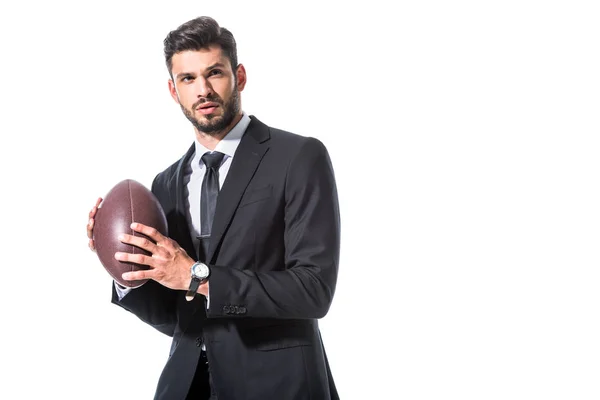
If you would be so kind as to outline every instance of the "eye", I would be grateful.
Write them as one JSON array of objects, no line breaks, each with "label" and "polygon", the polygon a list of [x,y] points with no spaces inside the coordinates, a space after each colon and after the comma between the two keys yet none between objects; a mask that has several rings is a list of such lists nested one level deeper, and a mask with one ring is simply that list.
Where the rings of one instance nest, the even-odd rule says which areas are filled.
[{"label": "eye", "polygon": [[209,72],[209,76],[216,76],[221,75],[224,73],[220,70],[218,69],[214,69]]},{"label": "eye", "polygon": [[193,81],[194,79],[194,77],[190,76],[185,76],[181,78],[181,81],[185,83],[189,83]]}]

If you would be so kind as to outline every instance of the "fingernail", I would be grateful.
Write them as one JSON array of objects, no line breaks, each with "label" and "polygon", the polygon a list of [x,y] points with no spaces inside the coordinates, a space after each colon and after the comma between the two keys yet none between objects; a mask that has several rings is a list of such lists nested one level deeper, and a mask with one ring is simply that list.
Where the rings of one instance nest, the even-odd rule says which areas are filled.
[{"label": "fingernail", "polygon": [[122,241],[124,238],[124,234],[119,234],[118,236],[118,240]]}]

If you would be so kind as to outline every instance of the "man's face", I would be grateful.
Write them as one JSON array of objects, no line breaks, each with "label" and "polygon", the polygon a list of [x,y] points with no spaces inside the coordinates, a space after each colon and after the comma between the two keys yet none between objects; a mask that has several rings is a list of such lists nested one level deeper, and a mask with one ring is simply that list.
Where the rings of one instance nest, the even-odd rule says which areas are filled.
[{"label": "man's face", "polygon": [[220,46],[211,46],[205,49],[176,53],[172,58],[172,78],[169,82],[169,89],[174,100],[179,103],[185,116],[190,120],[197,130],[210,135],[214,135],[230,129],[235,118],[241,111],[240,91],[245,87],[246,77],[244,68],[240,65],[236,71],[233,70],[229,60],[222,52]]}]

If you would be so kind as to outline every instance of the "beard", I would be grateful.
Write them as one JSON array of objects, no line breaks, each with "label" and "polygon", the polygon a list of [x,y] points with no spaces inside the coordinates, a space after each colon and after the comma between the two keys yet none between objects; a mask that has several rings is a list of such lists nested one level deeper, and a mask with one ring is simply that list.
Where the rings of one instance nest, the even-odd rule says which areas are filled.
[{"label": "beard", "polygon": [[[230,125],[240,110],[239,91],[237,87],[235,87],[228,102],[224,103],[222,99],[216,94],[202,99],[194,104],[191,110],[187,109],[181,103],[180,106],[184,114],[197,130],[211,136],[214,136],[220,133]],[[206,102],[212,102],[217,103],[223,108],[223,113],[221,116],[205,115],[206,120],[201,121],[195,117],[193,111],[200,105]]]}]

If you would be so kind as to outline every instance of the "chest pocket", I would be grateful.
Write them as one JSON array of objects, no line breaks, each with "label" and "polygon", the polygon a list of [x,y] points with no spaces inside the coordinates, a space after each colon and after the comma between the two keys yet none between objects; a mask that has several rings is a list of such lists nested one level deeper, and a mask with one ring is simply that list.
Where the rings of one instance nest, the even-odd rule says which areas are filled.
[{"label": "chest pocket", "polygon": [[258,188],[245,193],[242,199],[238,208],[244,207],[250,204],[256,203],[267,199],[272,196],[272,185],[262,187]]}]

